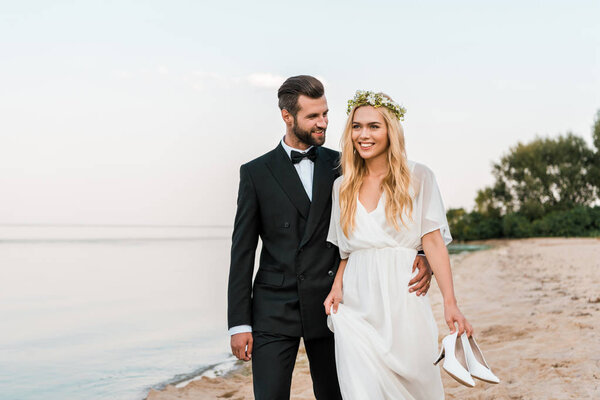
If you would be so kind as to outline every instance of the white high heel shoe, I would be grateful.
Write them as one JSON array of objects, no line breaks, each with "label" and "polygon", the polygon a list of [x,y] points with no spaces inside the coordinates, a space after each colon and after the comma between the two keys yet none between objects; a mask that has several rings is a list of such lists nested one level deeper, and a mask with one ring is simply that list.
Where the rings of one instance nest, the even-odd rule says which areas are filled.
[{"label": "white high heel shoe", "polygon": [[442,348],[439,357],[434,363],[436,366],[444,357],[443,369],[451,376],[460,383],[468,387],[473,387],[475,383],[469,372],[462,340],[457,340],[458,330],[442,339]]},{"label": "white high heel shoe", "polygon": [[469,372],[473,377],[486,382],[495,384],[499,383],[499,378],[493,374],[484,357],[478,345],[473,337],[467,337],[466,332],[461,335],[462,346],[465,350],[466,359]]}]

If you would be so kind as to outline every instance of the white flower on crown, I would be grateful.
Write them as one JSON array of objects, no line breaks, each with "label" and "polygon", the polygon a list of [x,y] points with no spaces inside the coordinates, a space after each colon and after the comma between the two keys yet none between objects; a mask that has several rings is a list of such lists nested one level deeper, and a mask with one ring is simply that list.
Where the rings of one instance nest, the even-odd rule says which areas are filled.
[{"label": "white flower on crown", "polygon": [[347,114],[350,114],[353,108],[363,105],[370,105],[376,108],[383,106],[387,108],[394,113],[394,114],[400,121],[404,121],[404,114],[406,113],[406,109],[400,106],[392,100],[377,93],[370,91],[357,90],[353,99],[348,101]]}]

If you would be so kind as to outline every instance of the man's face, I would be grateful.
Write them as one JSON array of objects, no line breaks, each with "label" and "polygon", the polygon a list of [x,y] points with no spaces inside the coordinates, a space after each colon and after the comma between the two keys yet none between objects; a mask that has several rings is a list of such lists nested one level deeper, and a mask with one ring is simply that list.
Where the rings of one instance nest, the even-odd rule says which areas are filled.
[{"label": "man's face", "polygon": [[325,95],[316,100],[300,94],[298,101],[299,109],[294,119],[293,132],[300,141],[308,145],[317,146],[323,145],[325,141],[325,135],[328,123],[328,107]]}]

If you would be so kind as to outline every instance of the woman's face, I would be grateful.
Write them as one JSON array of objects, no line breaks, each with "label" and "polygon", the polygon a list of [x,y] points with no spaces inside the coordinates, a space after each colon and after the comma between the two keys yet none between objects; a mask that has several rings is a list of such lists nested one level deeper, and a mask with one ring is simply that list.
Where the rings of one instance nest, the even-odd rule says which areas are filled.
[{"label": "woman's face", "polygon": [[352,126],[352,139],[354,147],[361,157],[366,160],[375,158],[386,154],[389,146],[389,142],[387,126],[383,117],[373,106],[362,106],[355,110]]}]

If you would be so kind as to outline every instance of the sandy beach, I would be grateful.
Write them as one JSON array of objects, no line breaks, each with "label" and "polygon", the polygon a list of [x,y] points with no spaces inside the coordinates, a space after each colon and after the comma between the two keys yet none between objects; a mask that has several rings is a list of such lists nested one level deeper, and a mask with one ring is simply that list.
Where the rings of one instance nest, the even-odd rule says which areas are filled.
[{"label": "sandy beach", "polygon": [[[548,239],[544,238],[485,242],[494,246],[488,250],[452,256],[453,273],[457,298],[462,311],[475,328],[475,336],[488,362],[501,381],[497,386],[477,381],[475,388],[465,388],[442,371],[443,381],[447,399],[511,399],[515,400],[544,399],[585,399],[600,398],[600,281],[600,239]],[[247,364],[225,377],[209,378],[205,377],[180,388],[168,386],[162,391],[150,391],[147,400],[202,399],[252,399],[251,365]],[[298,356],[292,386],[292,399],[300,400],[314,399],[306,354],[301,350]],[[449,332],[444,320],[440,292],[434,282],[429,294],[441,337]]]}]

